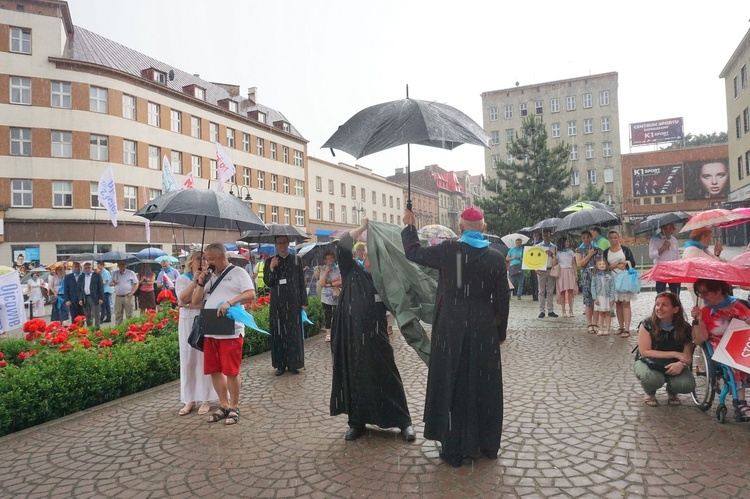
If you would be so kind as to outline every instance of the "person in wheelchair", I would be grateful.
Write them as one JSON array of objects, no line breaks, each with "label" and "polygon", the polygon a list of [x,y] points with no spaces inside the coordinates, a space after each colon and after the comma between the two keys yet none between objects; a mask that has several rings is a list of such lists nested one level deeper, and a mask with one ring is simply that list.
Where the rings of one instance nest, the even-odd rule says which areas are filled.
[{"label": "person in wheelchair", "polygon": [[668,405],[680,405],[679,393],[691,393],[695,388],[695,380],[689,367],[692,360],[692,329],[686,318],[681,302],[676,294],[669,292],[662,292],[657,295],[651,317],[643,320],[639,326],[637,354],[633,370],[645,392],[644,403],[649,406],[658,406],[655,392],[666,383],[668,395]]},{"label": "person in wheelchair", "polygon": [[[750,325],[750,308],[740,300],[732,295],[732,287],[724,281],[700,279],[694,283],[694,289],[697,295],[704,300],[705,305],[701,308],[695,306],[691,312],[692,317],[697,320],[697,325],[693,325],[694,341],[697,345],[708,340],[713,350],[717,348],[725,332],[733,318],[739,319]],[[745,397],[745,387],[748,382],[748,374],[732,368],[736,386],[737,399],[735,403],[738,414],[743,418],[750,418],[750,410]]]}]

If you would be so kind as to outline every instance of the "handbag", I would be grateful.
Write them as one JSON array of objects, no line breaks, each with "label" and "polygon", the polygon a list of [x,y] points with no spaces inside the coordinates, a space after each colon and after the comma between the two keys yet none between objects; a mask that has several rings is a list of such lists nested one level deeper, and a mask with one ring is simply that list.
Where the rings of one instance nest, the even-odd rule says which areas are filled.
[{"label": "handbag", "polygon": [[[193,348],[202,352],[204,344],[204,333],[202,329],[202,323],[201,314],[204,309],[202,306],[201,311],[194,319],[188,339],[188,344]],[[234,265],[229,265],[214,283],[209,290],[208,295],[216,288],[223,278]],[[205,298],[203,304],[205,307]]]},{"label": "handbag", "polygon": [[627,293],[636,294],[640,293],[641,284],[639,277],[639,272],[635,269],[629,268],[627,271],[618,273],[615,277],[615,288],[617,293]]},{"label": "handbag", "polygon": [[638,347],[635,347],[635,361],[639,360],[645,364],[650,369],[661,373],[665,373],[667,365],[674,362],[672,359],[668,359],[649,357],[642,357],[639,352]]},{"label": "handbag", "polygon": [[549,272],[549,274],[551,277],[555,277],[555,278],[560,276],[560,268],[559,264],[555,264],[557,265],[553,265]]}]

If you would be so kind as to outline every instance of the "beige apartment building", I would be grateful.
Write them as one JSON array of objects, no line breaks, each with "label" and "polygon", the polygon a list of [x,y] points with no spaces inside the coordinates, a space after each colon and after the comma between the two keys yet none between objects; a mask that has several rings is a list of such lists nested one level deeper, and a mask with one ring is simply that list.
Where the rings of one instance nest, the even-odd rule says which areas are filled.
[{"label": "beige apartment building", "polygon": [[728,202],[741,202],[750,199],[750,91],[748,87],[748,67],[750,63],[750,31],[749,29],[721,72],[719,77],[724,79],[726,100],[729,168],[730,189]]},{"label": "beige apartment building", "polygon": [[491,147],[485,151],[485,174],[489,182],[496,177],[494,165],[497,160],[511,162],[506,147],[516,135],[520,133],[523,120],[528,116],[540,116],[545,123],[549,139],[548,147],[553,147],[563,141],[570,146],[570,165],[572,169],[569,192],[570,199],[578,199],[589,183],[599,188],[604,185],[605,202],[617,207],[622,201],[619,116],[618,107],[618,73],[607,73],[529,85],[518,86],[482,93],[483,121],[485,131],[491,136]]},{"label": "beige apartment building", "polygon": [[[0,0],[0,264],[9,264],[19,252],[26,253],[26,260],[47,263],[84,251],[115,250],[134,251],[147,245],[143,220],[133,212],[162,192],[162,157],[167,156],[179,185],[191,171],[199,188],[216,187],[216,141],[226,147],[238,171],[224,190],[244,198],[266,222],[289,223],[307,229],[306,140],[280,112],[260,104],[257,89],[251,88],[244,97],[236,85],[212,83],[105,38],[89,30],[73,25],[67,2],[52,0]],[[151,244],[171,252],[173,247],[200,241],[200,232],[152,223]],[[112,165],[118,201],[117,228],[113,227],[97,199],[97,188],[102,172]],[[233,242],[239,234],[211,230],[205,239]]]}]

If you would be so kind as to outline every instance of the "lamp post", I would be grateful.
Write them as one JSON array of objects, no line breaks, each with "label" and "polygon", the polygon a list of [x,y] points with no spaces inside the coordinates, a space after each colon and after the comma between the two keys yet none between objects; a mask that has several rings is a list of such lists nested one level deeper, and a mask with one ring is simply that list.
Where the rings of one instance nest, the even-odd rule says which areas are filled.
[{"label": "lamp post", "polygon": [[362,202],[355,202],[352,208],[352,217],[353,221],[357,226],[361,225],[362,214],[366,212]]},{"label": "lamp post", "polygon": [[[246,203],[250,203],[252,200],[250,193],[250,187],[245,185],[231,184],[229,194],[234,195],[242,200]],[[234,193],[234,188],[237,187],[237,194]],[[246,193],[243,198],[243,192]]]}]

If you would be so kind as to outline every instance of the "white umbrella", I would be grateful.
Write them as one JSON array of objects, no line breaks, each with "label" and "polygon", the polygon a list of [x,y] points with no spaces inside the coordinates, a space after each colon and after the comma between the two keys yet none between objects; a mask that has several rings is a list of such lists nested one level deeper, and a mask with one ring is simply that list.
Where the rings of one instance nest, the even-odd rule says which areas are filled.
[{"label": "white umbrella", "polygon": [[501,241],[509,248],[515,247],[515,242],[517,239],[521,239],[522,245],[529,241],[529,237],[519,233],[512,233],[501,237]]}]

